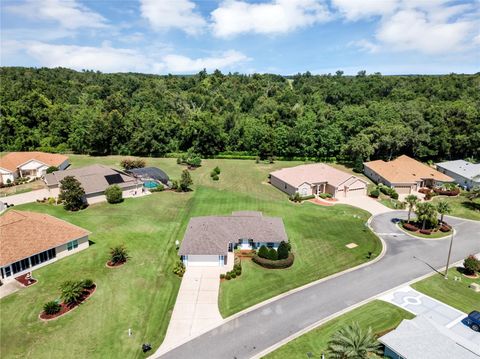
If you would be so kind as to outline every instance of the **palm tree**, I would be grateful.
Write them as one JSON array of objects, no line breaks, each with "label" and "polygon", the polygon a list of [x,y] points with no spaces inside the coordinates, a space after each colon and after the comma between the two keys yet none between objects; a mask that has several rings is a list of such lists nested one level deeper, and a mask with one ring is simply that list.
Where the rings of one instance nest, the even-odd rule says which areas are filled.
[{"label": "palm tree", "polygon": [[130,258],[128,254],[127,250],[124,245],[121,245],[111,248],[110,253],[110,263],[114,265],[118,263],[123,263],[127,261]]},{"label": "palm tree", "polygon": [[433,204],[425,202],[422,202],[417,204],[415,213],[420,221],[422,221],[422,230],[424,230],[427,222],[433,223],[437,221],[437,212],[436,208]]},{"label": "palm tree", "polygon": [[410,194],[405,198],[405,202],[408,206],[408,218],[407,222],[410,223],[411,213],[414,207],[417,205],[418,201],[419,201],[417,196],[412,194]]},{"label": "palm tree", "polygon": [[372,354],[381,354],[380,346],[372,332],[370,327],[366,330],[362,329],[356,321],[334,333],[328,344],[329,357],[341,359],[351,359],[349,358],[362,359],[367,358]]},{"label": "palm tree", "polygon": [[84,291],[83,282],[81,281],[67,281],[62,283],[60,287],[61,291],[61,297],[63,301],[67,304],[74,304],[80,301],[82,297]]},{"label": "palm tree", "polygon": [[440,219],[440,223],[443,223],[443,219],[445,214],[449,214],[451,212],[451,208],[450,204],[446,201],[440,201],[442,202],[438,202],[437,206],[436,210],[437,208],[438,214],[439,212],[441,216]]}]

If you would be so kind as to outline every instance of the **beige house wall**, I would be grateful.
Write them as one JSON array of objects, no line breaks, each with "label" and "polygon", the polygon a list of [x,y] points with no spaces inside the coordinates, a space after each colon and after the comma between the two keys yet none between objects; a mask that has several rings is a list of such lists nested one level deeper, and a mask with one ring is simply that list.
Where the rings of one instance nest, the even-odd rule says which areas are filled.
[{"label": "beige house wall", "polygon": [[290,185],[278,178],[272,175],[271,175],[270,179],[270,183],[275,187],[288,194],[289,195],[293,195],[297,190],[298,189]]}]

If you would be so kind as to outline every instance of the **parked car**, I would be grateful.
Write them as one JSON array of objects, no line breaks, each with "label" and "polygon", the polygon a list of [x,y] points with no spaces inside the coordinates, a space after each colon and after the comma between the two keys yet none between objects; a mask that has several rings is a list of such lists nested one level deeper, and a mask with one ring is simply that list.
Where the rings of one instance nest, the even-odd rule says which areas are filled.
[{"label": "parked car", "polygon": [[475,310],[470,313],[466,319],[466,324],[473,330],[479,332],[480,330],[480,312]]}]

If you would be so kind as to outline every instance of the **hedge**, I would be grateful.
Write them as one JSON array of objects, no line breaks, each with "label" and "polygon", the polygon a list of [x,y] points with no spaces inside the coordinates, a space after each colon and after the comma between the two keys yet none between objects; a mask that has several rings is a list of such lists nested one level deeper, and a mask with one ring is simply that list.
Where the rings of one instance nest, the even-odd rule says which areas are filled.
[{"label": "hedge", "polygon": [[418,228],[414,225],[410,223],[403,223],[403,228],[410,231],[416,231],[420,228]]},{"label": "hedge", "polygon": [[419,232],[426,235],[430,235],[432,232],[431,230],[427,229],[421,229]]},{"label": "hedge", "polygon": [[252,259],[254,262],[263,267],[271,269],[278,269],[287,268],[291,266],[293,264],[294,260],[294,255],[290,252],[288,258],[279,260],[271,260],[259,257],[258,255],[255,255]]},{"label": "hedge", "polygon": [[434,192],[439,195],[452,196],[456,196],[460,193],[460,189],[457,188],[453,190],[445,190],[437,188],[436,189],[435,187]]}]

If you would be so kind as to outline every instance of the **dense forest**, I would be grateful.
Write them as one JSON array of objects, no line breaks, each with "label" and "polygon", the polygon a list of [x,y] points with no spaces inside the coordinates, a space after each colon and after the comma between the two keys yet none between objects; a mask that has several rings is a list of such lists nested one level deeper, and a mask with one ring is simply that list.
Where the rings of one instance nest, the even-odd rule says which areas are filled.
[{"label": "dense forest", "polygon": [[79,72],[62,68],[52,69],[12,68],[2,67],[0,71],[0,151],[41,149],[46,151],[96,154],[122,154],[157,156],[190,150],[209,157],[227,151],[267,157],[334,159],[358,161],[377,158],[388,159],[403,153],[422,159],[480,158],[480,75],[410,76],[383,76],[379,74],[367,75],[362,71],[356,76],[344,76],[340,71],[333,75],[313,76],[309,72],[287,78],[276,75],[260,75],[222,74],[219,70],[210,75],[203,71],[193,76],[162,76],[138,74],[106,74],[90,71]]}]

